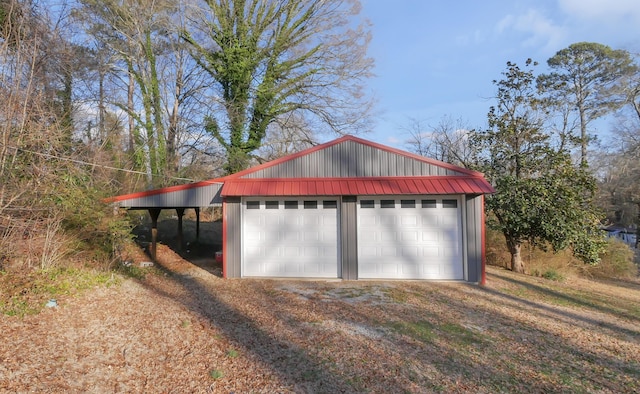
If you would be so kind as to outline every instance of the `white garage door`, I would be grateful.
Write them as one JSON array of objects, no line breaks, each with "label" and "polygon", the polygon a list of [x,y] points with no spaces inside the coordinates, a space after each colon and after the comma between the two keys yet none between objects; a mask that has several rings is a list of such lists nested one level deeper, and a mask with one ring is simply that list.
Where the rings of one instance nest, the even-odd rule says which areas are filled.
[{"label": "white garage door", "polygon": [[458,197],[411,196],[395,197],[360,197],[358,203],[358,278],[428,279],[459,280],[464,278],[462,250],[461,215],[460,201]]},{"label": "white garage door", "polygon": [[242,275],[262,277],[294,277],[337,278],[339,274],[338,255],[338,199],[323,198],[254,199],[243,199],[243,252]]}]

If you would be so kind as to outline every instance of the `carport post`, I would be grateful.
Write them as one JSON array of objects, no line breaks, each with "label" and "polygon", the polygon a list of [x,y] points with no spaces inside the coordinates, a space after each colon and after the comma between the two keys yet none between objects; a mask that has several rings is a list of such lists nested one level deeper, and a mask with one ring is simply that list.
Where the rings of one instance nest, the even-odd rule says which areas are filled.
[{"label": "carport post", "polygon": [[178,246],[180,251],[184,250],[183,241],[183,219],[185,208],[176,208],[176,212],[178,217]]},{"label": "carport post", "polygon": [[149,251],[150,252],[150,256],[153,262],[157,261],[156,260],[157,244],[157,236],[158,232],[157,227],[158,218],[161,211],[161,209],[157,208],[151,208],[148,210],[152,220],[151,237],[151,243]]},{"label": "carport post", "polygon": [[196,241],[199,241],[200,231],[200,209],[201,208],[198,207],[194,208],[196,215]]}]

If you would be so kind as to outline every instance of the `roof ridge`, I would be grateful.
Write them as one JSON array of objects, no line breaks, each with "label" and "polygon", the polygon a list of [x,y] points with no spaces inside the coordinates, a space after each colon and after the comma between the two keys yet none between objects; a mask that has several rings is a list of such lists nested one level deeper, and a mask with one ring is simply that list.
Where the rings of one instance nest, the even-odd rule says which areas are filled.
[{"label": "roof ridge", "polygon": [[235,179],[251,173],[283,163],[332,146],[340,143],[355,137],[348,135],[342,137],[320,144],[311,147],[298,152],[293,153],[261,164],[226,176],[227,179]]},{"label": "roof ridge", "polygon": [[351,141],[377,149],[406,157],[450,170],[471,175],[484,176],[480,172],[435,159],[422,156],[406,151],[354,136],[355,135],[345,135],[338,138],[306,149],[289,155],[278,158],[230,175],[224,177],[227,179],[236,179],[255,172],[278,165],[327,148],[344,142]]}]

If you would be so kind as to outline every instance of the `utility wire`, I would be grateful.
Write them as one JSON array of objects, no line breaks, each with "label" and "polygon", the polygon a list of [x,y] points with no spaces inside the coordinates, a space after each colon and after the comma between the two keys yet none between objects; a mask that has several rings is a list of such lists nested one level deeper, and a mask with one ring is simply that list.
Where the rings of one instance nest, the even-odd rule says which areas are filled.
[{"label": "utility wire", "polygon": [[[0,143],[0,145],[4,146],[7,148],[44,157],[51,159],[61,160],[84,165],[106,169],[144,175],[148,175],[147,172],[126,169],[93,163],[67,157],[58,156],[46,153],[38,152],[26,149],[8,145],[5,145]],[[187,178],[183,178],[164,175],[160,175],[167,179],[180,180],[194,182],[195,180]]]}]

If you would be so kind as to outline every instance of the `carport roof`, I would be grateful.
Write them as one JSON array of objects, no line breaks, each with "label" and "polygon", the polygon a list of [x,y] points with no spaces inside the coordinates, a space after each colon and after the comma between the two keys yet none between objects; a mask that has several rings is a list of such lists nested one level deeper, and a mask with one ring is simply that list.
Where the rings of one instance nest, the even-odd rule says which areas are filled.
[{"label": "carport roof", "polygon": [[203,207],[207,206],[218,205],[222,203],[220,193],[223,183],[223,179],[217,178],[194,183],[173,186],[112,197],[102,201],[109,203],[113,203],[120,207],[133,209],[148,208],[180,208]]},{"label": "carport roof", "polygon": [[415,195],[472,194],[485,194],[495,192],[493,188],[482,176],[430,176],[428,177],[380,177],[346,178],[296,178],[248,179],[244,178],[226,179],[221,194],[223,196],[277,196],[368,195]]}]

